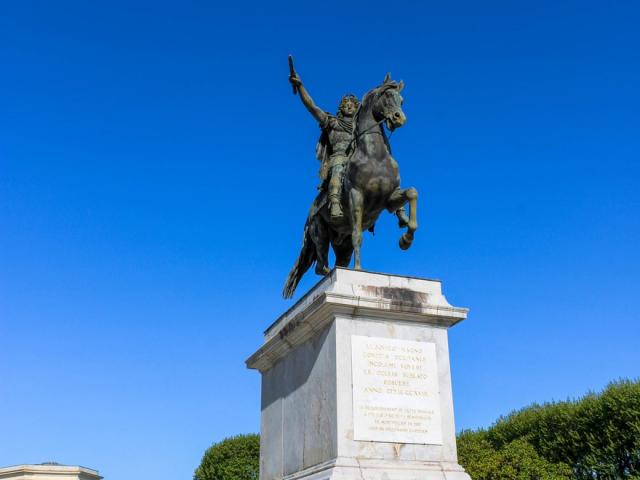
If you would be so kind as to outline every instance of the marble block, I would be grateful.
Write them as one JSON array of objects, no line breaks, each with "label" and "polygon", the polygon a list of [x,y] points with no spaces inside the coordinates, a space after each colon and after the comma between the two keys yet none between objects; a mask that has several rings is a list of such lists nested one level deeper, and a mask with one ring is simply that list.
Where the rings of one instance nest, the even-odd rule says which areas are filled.
[{"label": "marble block", "polygon": [[104,478],[95,470],[80,466],[76,466],[62,465],[55,462],[49,462],[40,464],[24,464],[0,468],[0,479],[5,480],[101,480]]},{"label": "marble block", "polygon": [[262,373],[260,480],[470,480],[457,461],[447,329],[466,318],[468,310],[451,306],[443,295],[440,281],[336,268],[266,330],[263,344],[247,361],[247,366]]}]

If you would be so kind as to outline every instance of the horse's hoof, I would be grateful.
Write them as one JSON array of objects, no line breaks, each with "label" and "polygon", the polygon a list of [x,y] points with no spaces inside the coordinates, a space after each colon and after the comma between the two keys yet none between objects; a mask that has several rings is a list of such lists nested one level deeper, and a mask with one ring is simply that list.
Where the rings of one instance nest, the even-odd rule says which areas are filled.
[{"label": "horse's hoof", "polygon": [[400,238],[399,242],[399,246],[402,250],[406,250],[410,247],[412,243],[412,239],[408,239],[404,233]]},{"label": "horse's hoof", "polygon": [[321,266],[323,267],[317,266],[316,267],[315,272],[317,275],[326,276],[330,274],[330,269],[326,266]]}]

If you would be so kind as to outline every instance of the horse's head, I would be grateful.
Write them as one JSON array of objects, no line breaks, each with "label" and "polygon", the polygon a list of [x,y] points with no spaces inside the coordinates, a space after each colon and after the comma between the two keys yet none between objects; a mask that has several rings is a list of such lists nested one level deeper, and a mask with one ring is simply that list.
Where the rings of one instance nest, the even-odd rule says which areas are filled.
[{"label": "horse's head", "polygon": [[368,95],[372,95],[372,114],[377,122],[385,121],[388,128],[392,131],[404,125],[406,121],[406,117],[402,109],[403,98],[400,93],[404,86],[403,81],[398,82],[392,81],[389,74],[387,74],[382,84],[378,87],[371,91]]}]

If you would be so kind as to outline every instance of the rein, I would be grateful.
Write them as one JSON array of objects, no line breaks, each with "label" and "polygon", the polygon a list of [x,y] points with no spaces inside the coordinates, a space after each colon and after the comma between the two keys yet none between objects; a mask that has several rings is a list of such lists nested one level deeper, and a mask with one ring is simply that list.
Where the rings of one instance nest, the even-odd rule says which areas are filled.
[{"label": "rein", "polygon": [[[372,131],[371,130],[382,125],[387,119],[383,117],[383,119],[359,133],[353,136],[352,140],[348,143],[347,151],[350,151],[354,143],[362,136],[366,134],[378,134],[384,137],[384,132],[376,130]],[[395,131],[391,131],[388,136],[387,139],[391,138],[394,132]]]},{"label": "rein", "polygon": [[[354,144],[362,136],[366,134],[378,134],[384,137],[384,132],[376,130],[372,131],[373,129],[382,125],[382,124],[388,119],[384,118],[373,125],[372,125],[363,131],[353,135],[353,137],[349,143],[347,147],[347,151],[353,153],[352,148]],[[357,112],[354,116],[354,130],[356,129],[358,116],[362,107],[362,103],[358,108]],[[394,132],[395,131],[391,131],[386,139],[390,139]],[[385,91],[383,90],[382,92],[378,92],[377,96]]]},{"label": "rein", "polygon": [[[350,150],[356,141],[362,136],[370,133],[384,135],[380,130],[370,131],[377,127],[378,127],[386,121],[386,118],[383,119],[376,123],[372,125],[363,131],[353,135],[353,137],[349,143],[347,150]],[[354,122],[354,130],[355,126],[356,122]],[[358,112],[357,111],[356,116]]]},{"label": "rein", "polygon": [[388,119],[384,118],[368,128],[354,136],[354,140],[368,133],[376,133],[382,135],[382,132],[378,131],[375,131],[371,132],[369,131],[379,126],[387,120]]}]

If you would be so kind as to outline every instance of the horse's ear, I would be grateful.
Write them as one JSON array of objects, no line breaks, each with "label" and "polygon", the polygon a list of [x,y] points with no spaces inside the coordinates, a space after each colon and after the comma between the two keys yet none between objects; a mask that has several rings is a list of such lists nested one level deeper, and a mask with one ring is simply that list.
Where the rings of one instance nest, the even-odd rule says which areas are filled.
[{"label": "horse's ear", "polygon": [[386,75],[383,83],[385,84],[390,82],[391,80],[391,75],[389,71]]},{"label": "horse's ear", "polygon": [[400,93],[404,87],[404,82],[401,80],[398,85],[398,90]]}]

